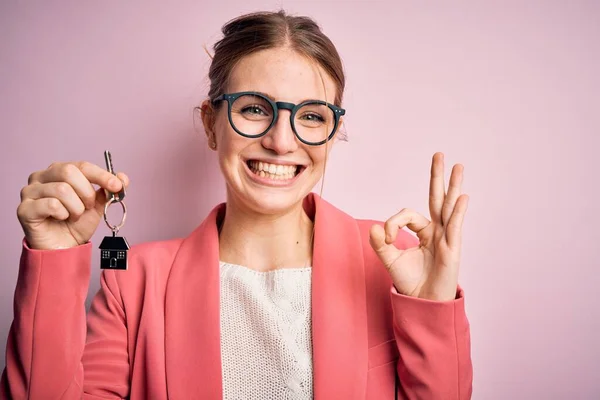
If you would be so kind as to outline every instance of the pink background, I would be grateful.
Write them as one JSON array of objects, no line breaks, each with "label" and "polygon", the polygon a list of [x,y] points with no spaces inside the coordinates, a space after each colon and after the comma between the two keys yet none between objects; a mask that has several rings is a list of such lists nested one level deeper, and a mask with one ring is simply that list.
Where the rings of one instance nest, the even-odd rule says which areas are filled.
[{"label": "pink background", "polygon": [[[0,115],[2,184],[0,190],[0,254],[0,342],[4,345],[12,316],[12,297],[17,276],[22,234],[16,215],[20,189],[31,172],[46,168],[51,162],[83,159],[103,165],[103,149],[111,149],[116,169],[127,172],[133,181],[126,201],[130,211],[123,233],[132,244],[187,235],[216,203],[224,199],[224,185],[199,124],[194,125],[192,108],[204,98],[208,87],[206,73],[210,61],[203,49],[219,38],[221,24],[247,11],[284,9],[315,17],[338,47],[346,66],[348,83],[346,96],[348,143],[339,143],[331,158],[323,197],[356,217],[385,219],[406,206],[428,215],[427,201],[430,160],[435,150],[446,153],[448,175],[452,164],[460,162],[465,166],[464,190],[471,198],[465,224],[461,282],[466,290],[468,312],[472,325],[475,399],[600,399],[600,310],[596,292],[600,285],[598,242],[598,154],[600,127],[600,3],[579,1],[434,3],[281,1],[179,2],[177,6],[159,2],[2,2],[0,6]],[[99,288],[96,248],[90,293]],[[108,229],[102,224],[93,239],[96,247]]]}]

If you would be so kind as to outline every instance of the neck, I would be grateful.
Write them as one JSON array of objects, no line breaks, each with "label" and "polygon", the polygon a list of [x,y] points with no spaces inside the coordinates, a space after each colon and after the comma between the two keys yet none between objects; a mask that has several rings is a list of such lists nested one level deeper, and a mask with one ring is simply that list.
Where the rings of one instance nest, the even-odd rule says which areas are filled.
[{"label": "neck", "polygon": [[312,257],[312,245],[313,223],[304,210],[301,202],[290,209],[278,214],[262,214],[242,206],[228,196],[226,211],[221,227],[219,238],[220,260],[225,262],[244,266],[259,271],[265,271],[283,268],[310,266]]}]

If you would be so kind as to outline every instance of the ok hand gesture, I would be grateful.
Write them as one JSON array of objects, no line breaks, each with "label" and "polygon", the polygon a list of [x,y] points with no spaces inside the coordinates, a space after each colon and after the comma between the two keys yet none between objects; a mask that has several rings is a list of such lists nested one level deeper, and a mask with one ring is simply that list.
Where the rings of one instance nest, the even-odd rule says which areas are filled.
[{"label": "ok hand gesture", "polygon": [[[457,164],[453,167],[447,194],[445,188],[443,153],[435,153],[432,160],[429,200],[429,206],[431,221],[422,215],[410,209],[403,209],[385,222],[385,228],[375,224],[370,231],[370,244],[390,273],[395,287],[399,293],[410,296],[439,301],[453,300],[456,296],[461,250],[462,226],[469,198],[467,194],[461,194],[461,187],[463,176],[463,165]],[[405,226],[415,233],[420,241],[419,246],[400,251],[394,245],[398,230]]]}]

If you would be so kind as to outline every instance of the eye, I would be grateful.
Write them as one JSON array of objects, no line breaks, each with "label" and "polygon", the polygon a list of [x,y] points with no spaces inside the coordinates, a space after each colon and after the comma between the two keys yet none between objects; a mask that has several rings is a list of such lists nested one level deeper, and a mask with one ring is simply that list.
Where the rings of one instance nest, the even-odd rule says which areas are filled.
[{"label": "eye", "polygon": [[313,112],[306,112],[308,113],[304,113],[301,117],[301,119],[312,122],[324,122],[325,120],[321,115]]},{"label": "eye", "polygon": [[247,105],[241,109],[241,113],[259,116],[264,116],[268,115],[265,109],[260,105]]}]

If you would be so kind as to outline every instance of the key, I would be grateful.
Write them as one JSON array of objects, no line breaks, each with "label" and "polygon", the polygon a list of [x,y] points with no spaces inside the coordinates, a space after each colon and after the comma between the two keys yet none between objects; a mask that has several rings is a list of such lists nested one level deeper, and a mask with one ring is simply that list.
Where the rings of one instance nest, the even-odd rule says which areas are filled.
[{"label": "key", "polygon": [[[101,269],[110,269],[127,270],[127,258],[130,247],[125,237],[117,236],[118,231],[122,228],[125,222],[127,211],[126,206],[123,200],[125,196],[125,188],[123,184],[122,190],[118,193],[107,192],[110,196],[107,195],[107,201],[104,210],[104,219],[107,225],[112,231],[112,236],[105,236],[99,247],[101,251],[101,258],[100,265]],[[121,204],[123,215],[120,225],[113,225],[109,223],[107,217],[108,208],[115,203]],[[107,149],[104,153],[107,169],[111,173],[116,176],[113,169],[112,162],[112,158],[110,153]]]},{"label": "key", "polygon": [[[104,156],[107,170],[112,174],[116,176],[116,174],[114,171],[112,163],[112,157],[110,151],[106,150],[104,152]],[[111,198],[113,198],[117,201],[119,202],[123,200],[125,196],[125,189],[124,185],[119,193],[115,193],[109,192]]]}]

